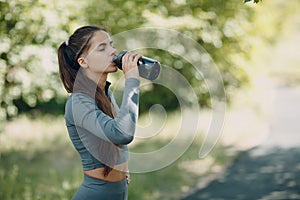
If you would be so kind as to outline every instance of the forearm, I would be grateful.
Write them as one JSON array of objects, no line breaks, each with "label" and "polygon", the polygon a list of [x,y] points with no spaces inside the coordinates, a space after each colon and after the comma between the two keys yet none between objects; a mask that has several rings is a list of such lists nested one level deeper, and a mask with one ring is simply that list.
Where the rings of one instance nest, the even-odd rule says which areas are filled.
[{"label": "forearm", "polygon": [[128,144],[133,140],[138,114],[139,83],[140,84],[139,80],[134,78],[129,78],[131,79],[126,79],[122,102],[119,111],[114,119],[110,117],[97,107],[93,99],[83,94],[75,94],[73,98],[73,104],[72,106],[75,125],[87,130],[98,137],[111,142],[115,144]]},{"label": "forearm", "polygon": [[120,132],[124,134],[124,138],[125,137],[132,140],[134,135],[136,125],[138,117],[139,92],[139,87],[140,81],[134,78],[130,78],[126,80],[123,94],[122,103],[115,119],[115,126]]}]

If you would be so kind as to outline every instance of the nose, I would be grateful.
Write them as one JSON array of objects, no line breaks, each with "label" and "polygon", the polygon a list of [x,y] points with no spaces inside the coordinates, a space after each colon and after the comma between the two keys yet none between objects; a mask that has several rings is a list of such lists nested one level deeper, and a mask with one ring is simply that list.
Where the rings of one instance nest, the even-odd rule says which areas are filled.
[{"label": "nose", "polygon": [[114,47],[110,47],[112,48],[111,53],[112,56],[116,55],[116,49]]}]

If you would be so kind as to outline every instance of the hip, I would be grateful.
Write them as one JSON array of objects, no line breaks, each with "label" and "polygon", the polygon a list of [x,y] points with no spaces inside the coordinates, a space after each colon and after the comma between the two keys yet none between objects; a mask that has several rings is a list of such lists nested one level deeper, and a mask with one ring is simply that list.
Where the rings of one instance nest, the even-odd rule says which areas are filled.
[{"label": "hip", "polygon": [[128,174],[127,169],[128,168],[127,163],[123,163],[123,164],[115,166],[114,167],[109,173],[107,176],[104,176],[104,168],[98,168],[90,170],[85,170],[84,173],[85,175],[98,179],[110,182],[118,182],[122,181],[126,178]]},{"label": "hip", "polygon": [[99,199],[104,200],[112,200],[110,199],[119,200],[127,200],[128,187],[125,179],[119,182],[111,182],[95,178],[85,175],[84,174],[84,178],[83,182],[73,197],[72,200],[92,200],[90,199],[97,200]]}]

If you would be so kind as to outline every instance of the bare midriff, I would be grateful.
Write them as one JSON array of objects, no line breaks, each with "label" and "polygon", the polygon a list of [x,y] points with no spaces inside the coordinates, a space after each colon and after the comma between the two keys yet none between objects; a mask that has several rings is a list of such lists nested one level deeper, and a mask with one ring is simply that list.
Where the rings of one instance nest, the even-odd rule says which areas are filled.
[{"label": "bare midriff", "polygon": [[108,175],[106,176],[103,175],[104,169],[104,167],[90,170],[85,170],[84,173],[86,175],[95,178],[111,182],[119,182],[125,179],[128,173],[128,165],[127,163],[123,163],[119,165],[115,165]]}]

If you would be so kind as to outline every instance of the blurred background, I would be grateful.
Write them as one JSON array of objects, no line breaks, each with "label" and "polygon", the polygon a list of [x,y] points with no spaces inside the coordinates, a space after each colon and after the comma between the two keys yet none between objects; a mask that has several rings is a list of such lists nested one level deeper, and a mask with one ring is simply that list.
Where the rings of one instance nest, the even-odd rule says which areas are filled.
[{"label": "blurred background", "polygon": [[[64,104],[68,96],[59,80],[56,50],[61,43],[65,41],[74,30],[82,25],[93,24],[104,27],[113,35],[135,28],[146,27],[158,27],[176,30],[198,42],[209,54],[221,73],[225,88],[227,105],[225,121],[221,136],[212,152],[204,158],[199,159],[198,154],[203,135],[210,122],[211,98],[204,81],[195,76],[195,71],[186,61],[162,51],[147,50],[144,54],[178,70],[189,81],[197,95],[201,111],[202,125],[198,126],[199,133],[188,150],[173,164],[159,171],[132,175],[132,182],[129,188],[129,199],[179,199],[192,191],[196,185],[205,185],[217,175],[225,171],[242,151],[264,144],[271,133],[274,116],[274,102],[277,88],[299,88],[300,82],[300,2],[296,0],[282,0],[262,1],[258,3],[229,0],[168,0],[164,1],[152,0],[119,1],[115,0],[105,1],[89,0],[83,1],[61,0],[0,0],[0,162],[0,199],[6,200],[19,199],[70,199],[82,181],[82,172],[79,158],[69,140],[64,123]],[[141,89],[140,125],[147,122],[149,108],[155,104],[161,104],[168,114],[168,127],[178,124],[177,114],[180,108],[176,97],[170,90],[158,85]],[[172,128],[166,129],[163,133],[148,141],[131,144],[131,149],[136,152],[159,149],[172,138]],[[121,71],[109,77],[113,80],[121,76]]]}]

